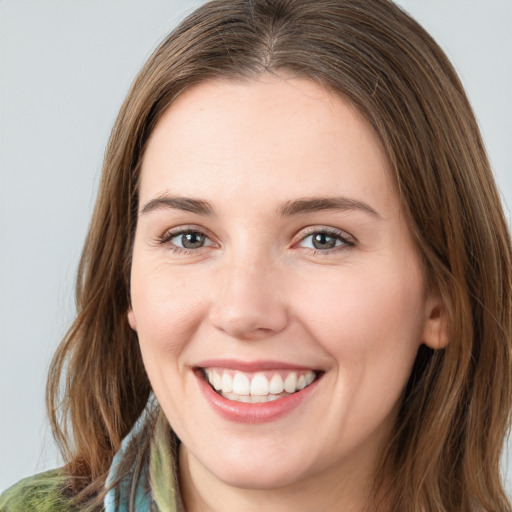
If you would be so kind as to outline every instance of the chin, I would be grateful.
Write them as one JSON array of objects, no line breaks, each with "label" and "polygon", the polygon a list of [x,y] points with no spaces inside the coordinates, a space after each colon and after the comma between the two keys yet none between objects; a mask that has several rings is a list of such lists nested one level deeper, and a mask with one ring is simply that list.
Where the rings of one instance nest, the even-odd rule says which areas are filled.
[{"label": "chin", "polygon": [[[182,445],[183,451],[179,455],[189,460],[191,464],[200,466],[216,479],[223,482],[228,486],[242,489],[269,490],[286,487],[312,476],[320,468],[316,468],[315,460],[307,456],[312,454],[300,450],[301,445],[308,446],[303,443],[286,446],[286,439],[239,439],[233,438],[229,444],[226,440],[217,444],[213,450],[210,443],[200,446],[196,446],[197,450],[189,451]],[[199,454],[197,458],[193,453]]]},{"label": "chin", "polygon": [[287,487],[303,479],[306,475],[298,472],[296,467],[282,467],[273,463],[268,463],[264,465],[223,464],[213,467],[209,470],[220,480],[232,487],[244,489],[261,490],[269,490]]}]

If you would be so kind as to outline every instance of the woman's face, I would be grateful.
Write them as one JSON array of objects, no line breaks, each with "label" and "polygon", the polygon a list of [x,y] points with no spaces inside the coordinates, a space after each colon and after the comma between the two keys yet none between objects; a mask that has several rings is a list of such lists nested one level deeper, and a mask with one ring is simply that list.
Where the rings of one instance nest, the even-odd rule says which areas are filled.
[{"label": "woman's face", "polygon": [[420,343],[435,345],[439,305],[426,291],[424,279],[384,154],[371,128],[347,101],[306,80],[264,77],[246,84],[212,80],[189,89],[164,114],[151,136],[142,167],[139,208],[132,263],[130,325],[137,331],[144,363],[155,394],[182,445],[188,468],[230,485],[263,489],[280,487],[329,475],[370,475],[391,431],[401,396]]}]

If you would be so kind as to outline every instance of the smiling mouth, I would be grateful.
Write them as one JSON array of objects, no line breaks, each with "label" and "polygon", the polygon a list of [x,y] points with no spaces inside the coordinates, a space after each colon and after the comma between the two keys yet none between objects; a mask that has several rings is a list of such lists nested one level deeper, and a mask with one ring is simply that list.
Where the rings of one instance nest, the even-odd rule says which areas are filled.
[{"label": "smiling mouth", "polygon": [[274,401],[299,392],[308,387],[320,377],[321,372],[310,370],[273,370],[257,372],[244,372],[236,370],[221,368],[201,368],[202,376],[216,393],[228,400],[249,403],[262,403]]}]

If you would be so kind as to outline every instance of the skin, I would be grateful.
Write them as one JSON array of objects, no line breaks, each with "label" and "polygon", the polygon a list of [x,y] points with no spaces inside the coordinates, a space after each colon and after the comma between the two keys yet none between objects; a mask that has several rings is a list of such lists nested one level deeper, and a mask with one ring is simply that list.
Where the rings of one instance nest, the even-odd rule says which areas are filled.
[{"label": "skin", "polygon": [[[348,102],[307,80],[266,76],[244,83],[211,80],[188,89],[164,114],[151,136],[143,161],[139,199],[140,209],[133,250],[130,326],[137,331],[144,361],[153,389],[173,429],[181,440],[180,465],[182,490],[188,511],[293,511],[332,510],[363,511],[380,456],[390,437],[401,393],[407,381],[418,347],[423,343],[438,349],[447,342],[442,326],[443,307],[438,297],[428,295],[418,259],[384,153],[369,125]],[[259,424],[236,423],[222,417],[206,402],[193,369],[208,358],[229,358],[243,361],[274,360],[325,371],[312,393],[300,406],[276,420]],[[355,206],[283,215],[275,213],[287,202],[306,198],[335,196],[363,202],[374,212]],[[207,215],[164,206],[143,209],[154,200],[166,196],[201,199],[208,202],[213,212]],[[206,235],[204,246],[176,253],[183,239],[181,235],[168,236],[169,230],[180,227]],[[326,228],[334,232],[335,248],[314,248],[311,233]]]}]

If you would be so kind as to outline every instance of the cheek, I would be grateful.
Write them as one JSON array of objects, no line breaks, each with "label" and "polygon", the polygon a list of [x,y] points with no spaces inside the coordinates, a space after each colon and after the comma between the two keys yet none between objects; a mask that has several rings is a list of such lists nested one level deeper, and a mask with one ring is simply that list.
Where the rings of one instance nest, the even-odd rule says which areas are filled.
[{"label": "cheek", "polygon": [[323,279],[301,280],[301,288],[296,290],[298,296],[307,297],[307,300],[297,301],[302,311],[296,314],[302,319],[313,336],[340,365],[357,369],[356,363],[375,362],[375,371],[386,371],[386,366],[383,362],[394,360],[400,361],[413,359],[421,340],[424,313],[422,280],[420,274],[412,267],[408,273],[391,266],[385,273],[376,269],[346,269]]},{"label": "cheek", "polygon": [[157,357],[164,355],[178,355],[186,347],[187,341],[191,339],[198,328],[208,301],[205,293],[207,288],[203,279],[182,279],[177,271],[170,273],[168,269],[158,267],[154,269],[146,265],[141,269],[134,265],[132,272],[131,295],[133,312],[136,322],[139,341],[144,356],[153,351]]}]

